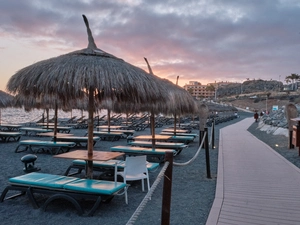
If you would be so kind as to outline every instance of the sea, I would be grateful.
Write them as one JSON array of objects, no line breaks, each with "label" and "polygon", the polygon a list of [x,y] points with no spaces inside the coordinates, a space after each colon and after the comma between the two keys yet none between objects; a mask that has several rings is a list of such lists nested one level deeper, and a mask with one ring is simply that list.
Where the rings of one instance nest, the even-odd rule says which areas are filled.
[{"label": "sea", "polygon": [[[1,115],[0,120],[2,124],[22,124],[33,123],[38,121],[43,118],[42,117],[46,118],[47,116],[46,111],[44,110],[38,109],[34,109],[28,112],[23,108],[2,108],[0,109]],[[58,110],[58,120],[61,121],[66,121],[72,117],[76,116],[76,118],[80,118],[82,116],[86,116],[83,118],[88,118],[88,113],[87,111],[79,110],[74,109],[74,110],[67,112],[62,110]],[[104,109],[94,114],[94,117],[99,115],[100,117],[104,115],[107,115],[107,110],[104,110]],[[49,119],[52,119],[54,116],[54,110],[49,109]]]}]

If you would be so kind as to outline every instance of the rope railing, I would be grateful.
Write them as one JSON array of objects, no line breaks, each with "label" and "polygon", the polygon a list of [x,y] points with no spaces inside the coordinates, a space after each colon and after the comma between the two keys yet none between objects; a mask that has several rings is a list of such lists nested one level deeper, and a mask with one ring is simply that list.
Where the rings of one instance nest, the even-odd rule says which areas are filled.
[{"label": "rope railing", "polygon": [[[143,199],[140,204],[136,209],[134,213],[133,213],[131,217],[126,224],[127,225],[132,225],[135,223],[139,216],[142,212],[149,200],[151,200],[151,197],[163,177],[164,178],[166,179],[165,174],[166,171],[170,165],[170,161],[166,161],[164,165],[153,184],[148,192]],[[200,152],[203,145],[204,145],[205,141],[208,142],[207,137],[206,138],[208,131],[207,133],[207,129],[206,132],[204,132],[201,143],[197,151],[193,157],[189,160],[187,162],[181,163],[171,162],[173,165],[178,166],[185,166],[191,163],[196,159]]]},{"label": "rope railing", "polygon": [[169,165],[169,163],[167,160],[161,170],[156,179],[152,185],[150,189],[140,204],[132,215],[131,217],[126,224],[126,225],[130,225],[134,224],[140,214],[146,205],[149,200],[151,200],[151,197],[153,193],[164,176],[165,174],[165,172]]},{"label": "rope railing", "polygon": [[208,134],[205,132],[202,139],[201,143],[197,151],[193,157],[191,159],[184,163],[181,163],[173,162],[173,165],[178,166],[185,166],[189,164],[195,160],[199,154],[204,143],[206,135]]}]

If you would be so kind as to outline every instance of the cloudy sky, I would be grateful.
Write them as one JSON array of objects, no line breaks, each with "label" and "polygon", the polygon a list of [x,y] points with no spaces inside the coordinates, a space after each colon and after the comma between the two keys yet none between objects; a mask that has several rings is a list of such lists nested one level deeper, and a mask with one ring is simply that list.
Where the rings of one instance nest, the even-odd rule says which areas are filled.
[{"label": "cloudy sky", "polygon": [[279,80],[284,82],[284,78],[292,73],[300,73],[300,0],[294,0],[122,0],[4,0],[0,0],[0,69],[1,73],[0,90],[4,90],[8,80],[15,72],[24,67],[36,62],[87,47],[87,39],[86,30],[81,14],[87,15],[98,48],[117,56],[132,64],[148,71],[143,58],[147,57],[155,74],[168,79],[175,83],[179,75],[179,85],[183,86],[190,81],[198,81],[204,84],[217,81],[224,81],[241,82],[247,79]]}]

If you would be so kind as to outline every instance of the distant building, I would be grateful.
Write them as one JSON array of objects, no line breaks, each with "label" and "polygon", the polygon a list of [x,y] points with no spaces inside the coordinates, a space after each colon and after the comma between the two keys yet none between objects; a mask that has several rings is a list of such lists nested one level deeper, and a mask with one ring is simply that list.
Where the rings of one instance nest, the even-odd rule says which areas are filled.
[{"label": "distant building", "polygon": [[207,88],[209,86],[207,85],[203,85],[199,82],[195,81],[189,81],[189,83],[184,85],[183,88],[188,91],[191,95],[197,99],[206,98],[214,98],[215,94],[215,91],[209,90],[211,89]]}]

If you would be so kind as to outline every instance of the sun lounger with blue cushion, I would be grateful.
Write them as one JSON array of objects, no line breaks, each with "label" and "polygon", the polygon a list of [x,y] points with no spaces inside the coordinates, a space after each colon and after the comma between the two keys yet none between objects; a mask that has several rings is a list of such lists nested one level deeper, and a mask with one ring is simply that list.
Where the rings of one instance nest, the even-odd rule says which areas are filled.
[{"label": "sun lounger with blue cushion", "polygon": [[166,152],[172,151],[174,156],[175,155],[177,154],[177,151],[173,149],[169,149],[157,148],[154,149],[146,147],[130,146],[115,146],[110,148],[110,150],[113,152],[122,152],[126,154],[127,155],[146,155],[150,157],[149,161],[150,160],[153,158],[158,159],[159,162],[164,162],[164,159]]},{"label": "sun lounger with blue cushion", "polygon": [[[56,137],[57,142],[58,141],[65,142],[75,142],[77,147],[87,147],[88,137],[74,136],[63,136],[59,137]],[[93,145],[95,145],[95,144],[99,139],[100,141],[100,137],[94,136],[93,139]],[[85,143],[85,145],[81,144],[84,143]]]},{"label": "sun lounger with blue cushion", "polygon": [[[194,133],[176,133],[176,136],[192,136],[194,138],[198,137],[198,134]],[[160,135],[166,135],[170,136],[174,135],[174,132],[161,132]]]},{"label": "sun lounger with blue cushion", "polygon": [[[120,170],[124,170],[125,166],[125,161],[123,160],[109,160],[107,161],[93,161],[93,171],[97,171],[102,172],[111,171],[115,169],[115,166],[117,166],[117,169]],[[71,165],[68,168],[64,174],[66,176],[71,176],[77,174],[79,174],[83,171],[81,170],[85,170],[86,165],[86,161],[84,160],[73,160]],[[159,163],[147,162],[147,169],[150,171],[152,171],[159,167]],[[77,172],[71,173],[70,175],[70,171],[73,169],[77,169]]]},{"label": "sun lounger with blue cushion", "polygon": [[[130,130],[122,129],[116,130],[118,129],[111,129],[110,132],[120,132],[124,134],[124,138],[128,138],[126,137],[134,135],[135,131],[136,130]],[[106,128],[104,128],[99,131],[103,131],[107,132],[109,130]],[[97,132],[96,130],[95,132]]]},{"label": "sun lounger with blue cushion", "polygon": [[115,131],[113,132],[103,131],[93,131],[93,135],[98,136],[102,139],[100,140],[107,141],[117,141],[121,139],[124,134],[122,131],[117,131],[119,132]]},{"label": "sun lounger with blue cushion", "polygon": [[[15,150],[16,153],[26,151],[29,149],[32,153],[37,153],[41,151],[43,152],[47,152],[53,154],[55,154],[67,152],[72,148],[76,146],[76,143],[74,142],[59,142],[49,141],[31,140],[22,140],[24,141],[20,141],[19,144]],[[26,148],[20,149],[22,150],[18,149],[22,146]]]},{"label": "sun lounger with blue cushion", "polygon": [[0,141],[4,142],[15,141],[19,141],[21,137],[22,133],[18,132],[0,132]]},{"label": "sun lounger with blue cushion", "polygon": [[[62,133],[70,133],[70,132],[72,128],[72,127],[57,126],[57,132]],[[53,131],[54,127],[53,125],[49,126],[48,127],[48,128],[46,127],[48,126],[43,126],[43,129],[51,129],[52,129]]]},{"label": "sun lounger with blue cushion", "polygon": [[[2,202],[6,199],[14,198],[25,194],[26,193],[31,203],[34,208],[40,208],[35,198],[34,194],[38,194],[48,195],[49,197],[43,205],[41,209],[46,210],[47,206],[53,201],[57,199],[63,199],[67,200],[74,205],[80,215],[84,214],[84,211],[78,200],[80,199],[91,200],[95,201],[94,205],[87,215],[92,216],[101,202],[108,202],[119,192],[126,189],[126,185],[122,182],[100,180],[86,179],[42,173],[33,172],[25,175],[9,178],[9,185],[5,188],[0,197],[0,202]],[[21,192],[19,193],[5,198],[6,194],[11,190]]]},{"label": "sun lounger with blue cushion", "polygon": [[47,129],[32,127],[21,127],[20,130],[21,131],[25,132],[24,136],[25,135],[29,136],[36,135],[38,133],[42,133],[54,131],[51,129]]},{"label": "sun lounger with blue cushion", "polygon": [[181,142],[185,144],[188,144],[194,141],[194,137],[192,136],[186,136],[176,135],[172,135],[174,136],[170,136],[172,137],[167,140],[167,141],[174,142]]}]

